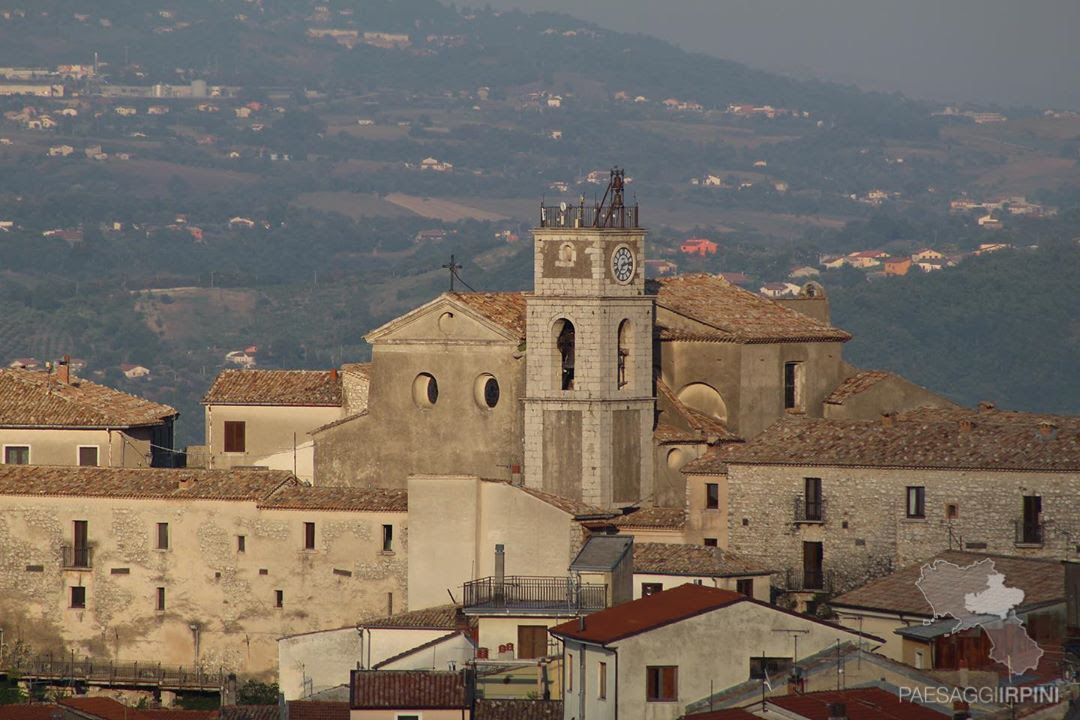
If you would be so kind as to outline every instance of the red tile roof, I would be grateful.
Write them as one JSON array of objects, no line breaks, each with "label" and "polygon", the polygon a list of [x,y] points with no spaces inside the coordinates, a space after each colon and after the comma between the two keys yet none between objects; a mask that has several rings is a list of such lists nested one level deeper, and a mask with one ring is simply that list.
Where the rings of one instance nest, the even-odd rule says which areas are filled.
[{"label": "red tile roof", "polygon": [[288,706],[288,720],[349,720],[350,716],[349,702],[289,701]]},{"label": "red tile roof", "polygon": [[659,376],[656,380],[656,390],[659,401],[670,408],[683,425],[691,429],[692,434],[699,436],[705,442],[712,443],[723,441],[734,441],[740,439],[727,428],[726,424],[689,407],[679,400],[666,383]]},{"label": "red tile roof", "polygon": [[219,711],[219,716],[220,720],[279,720],[280,716],[280,711],[276,705],[236,705],[234,706],[223,706]]},{"label": "red tile roof", "polygon": [[60,701],[60,704],[75,711],[80,714],[103,720],[141,720],[140,710],[129,707],[111,698],[105,697],[71,697]]},{"label": "red tile roof", "polygon": [[36,704],[12,704],[0,705],[0,720],[63,720],[63,712],[60,706],[52,703],[40,703]]},{"label": "red tile roof", "polygon": [[38,371],[15,369],[0,369],[0,427],[124,428],[159,424],[178,414],[174,408],[153,402],[79,378],[73,378],[71,383],[61,382],[56,375]]},{"label": "red tile roof", "polygon": [[846,399],[863,392],[891,375],[881,371],[861,371],[843,381],[826,397],[825,402],[831,404],[843,404]]},{"label": "red tile roof", "polygon": [[0,465],[0,495],[19,496],[55,496],[221,500],[262,500],[284,484],[299,483],[290,472],[279,470],[223,469],[214,470],[198,469],[122,468],[62,466]]},{"label": "red tile roof", "polygon": [[684,716],[683,720],[757,720],[758,717],[740,708],[731,708],[729,709],[717,710],[691,714]]},{"label": "red tile roof", "polygon": [[605,644],[738,603],[748,601],[746,596],[735,592],[691,584],[687,584],[594,613],[584,618],[586,628],[581,630],[578,619],[551,628],[551,633],[558,636],[592,643]]},{"label": "red tile roof", "polygon": [[257,370],[227,369],[221,371],[204,397],[203,404],[294,406],[326,406],[339,407],[342,403],[342,388],[340,374],[335,370]]},{"label": "red tile roof", "polygon": [[769,703],[808,720],[829,720],[831,716],[829,712],[830,704],[843,703],[845,707],[847,720],[942,720],[947,717],[940,712],[912,702],[903,702],[895,695],[883,689],[877,688],[863,688],[838,691],[829,691],[769,698]]},{"label": "red tile roof", "polygon": [[386,709],[409,710],[432,709],[460,709],[466,707],[466,691],[464,674],[460,672],[409,670],[381,670],[375,671],[353,670],[351,681],[352,689],[350,707],[354,709]]},{"label": "red tile roof", "polygon": [[448,297],[455,299],[489,320],[524,339],[526,322],[526,303],[524,293],[519,292],[469,293],[457,292],[459,293],[447,293]]},{"label": "red tile roof", "polygon": [[679,508],[653,507],[639,508],[632,512],[603,521],[603,524],[625,529],[633,528],[648,529],[680,529],[685,526],[687,513],[685,509]]},{"label": "red tile roof", "polygon": [[400,489],[363,488],[345,487],[294,485],[287,485],[280,488],[271,495],[260,502],[259,507],[265,509],[292,509],[361,512],[407,512],[407,491]]},{"label": "red tile roof", "polygon": [[389,616],[366,620],[358,623],[366,628],[391,628],[444,630],[451,631],[457,629],[462,620],[460,607],[453,604],[447,604],[418,610],[404,612]]},{"label": "red tile roof", "polygon": [[634,543],[633,558],[634,572],[682,576],[715,577],[730,577],[771,574],[768,569],[747,560],[732,552],[715,547],[700,545],[669,543]]},{"label": "red tile roof", "polygon": [[563,720],[563,702],[559,700],[497,699],[485,699],[481,698],[476,700],[475,720]]},{"label": "red tile roof", "polygon": [[646,292],[655,293],[657,306],[709,326],[704,329],[659,328],[661,339],[757,343],[792,341],[832,341],[845,342],[852,337],[847,333],[773,301],[737,287],[720,277],[706,274],[692,274],[646,281]]}]

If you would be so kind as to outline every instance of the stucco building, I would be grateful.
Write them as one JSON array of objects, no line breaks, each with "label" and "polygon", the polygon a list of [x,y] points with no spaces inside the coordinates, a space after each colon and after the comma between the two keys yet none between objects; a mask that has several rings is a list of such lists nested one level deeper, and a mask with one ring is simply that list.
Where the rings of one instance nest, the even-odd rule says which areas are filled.
[{"label": "stucco building", "polygon": [[66,357],[57,366],[55,372],[18,369],[0,369],[0,463],[11,465],[21,464],[120,467],[172,467],[176,456],[173,450],[173,425],[178,414],[175,409],[76,377]]}]

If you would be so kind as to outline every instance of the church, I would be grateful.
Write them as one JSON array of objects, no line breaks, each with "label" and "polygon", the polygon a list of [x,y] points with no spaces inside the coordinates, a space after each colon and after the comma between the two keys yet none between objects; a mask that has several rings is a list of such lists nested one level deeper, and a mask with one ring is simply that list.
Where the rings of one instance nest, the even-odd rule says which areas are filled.
[{"label": "church", "polygon": [[[843,360],[843,347],[852,335],[830,324],[826,291],[816,283],[807,284],[798,298],[774,301],[738,288],[718,276],[702,274],[646,279],[646,233],[639,221],[639,207],[624,204],[622,171],[615,169],[602,202],[596,205],[540,207],[539,225],[533,230],[534,279],[532,292],[448,292],[366,334],[373,360],[362,370],[368,384],[366,406],[314,430],[314,483],[338,486],[404,488],[410,475],[468,475],[505,481],[606,510],[636,511],[639,518],[664,518],[693,506],[709,507],[715,498],[691,499],[706,490],[688,486],[683,467],[715,447],[751,439],[782,417],[868,419],[921,406],[950,406],[948,400],[890,373],[860,371]],[[681,523],[700,527],[693,517]],[[702,542],[690,532],[685,541]]]}]

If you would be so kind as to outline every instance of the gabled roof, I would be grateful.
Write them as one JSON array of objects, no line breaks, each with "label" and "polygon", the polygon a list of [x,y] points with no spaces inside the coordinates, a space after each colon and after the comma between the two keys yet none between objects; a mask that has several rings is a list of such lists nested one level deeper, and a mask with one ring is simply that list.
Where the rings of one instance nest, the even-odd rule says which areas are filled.
[{"label": "gabled roof", "polygon": [[72,378],[70,383],[62,382],[56,375],[45,372],[19,369],[0,369],[0,427],[124,428],[159,424],[178,414],[174,408],[160,404],[79,378]]},{"label": "gabled roof", "polygon": [[711,447],[702,456],[685,464],[681,469],[681,473],[688,474],[719,475],[726,475],[728,471],[725,459],[725,452],[723,447]]},{"label": "gabled roof", "polygon": [[123,704],[111,698],[105,697],[89,697],[85,696],[66,698],[60,701],[61,705],[84,717],[88,717],[103,720],[142,720],[142,715],[140,710]]},{"label": "gabled roof", "polygon": [[280,716],[280,709],[275,705],[235,705],[233,706],[222,706],[219,711],[219,716],[220,720],[279,720]]},{"label": "gabled roof", "polygon": [[846,399],[863,392],[885,379],[891,377],[890,373],[879,371],[861,371],[845,379],[826,397],[825,402],[829,404],[843,404]]},{"label": "gabled roof", "polygon": [[497,699],[490,699],[478,698],[476,702],[474,720],[563,720],[563,700]]},{"label": "gabled roof", "polygon": [[359,624],[366,628],[443,630],[450,631],[458,629],[463,619],[459,605],[447,604],[423,609],[404,612],[389,616],[364,621]]},{"label": "gabled roof", "polygon": [[372,670],[379,670],[400,660],[405,658],[430,649],[457,637],[463,633],[455,630],[416,646],[405,650],[382,660],[372,666]]},{"label": "gabled roof", "polygon": [[494,331],[509,339],[525,340],[526,305],[525,296],[522,292],[467,293],[455,292],[447,292],[397,318],[393,319],[365,335],[367,342],[375,342],[395,329],[441,305],[448,305],[474,318]]},{"label": "gabled roof", "polygon": [[467,700],[464,674],[459,672],[412,670],[380,670],[376,671],[354,670],[352,674],[352,689],[350,707],[355,710],[364,709],[393,709],[408,710],[431,709],[460,709],[466,707]]},{"label": "gabled roof", "polygon": [[657,294],[656,303],[660,307],[705,325],[705,329],[684,329],[659,327],[661,339],[678,340],[750,343],[810,341],[830,341],[845,342],[851,338],[850,334],[765,298],[735,286],[721,277],[705,274],[690,274],[646,281],[646,292]]},{"label": "gabled roof", "polygon": [[941,712],[911,701],[901,701],[898,696],[881,688],[870,687],[835,691],[829,691],[771,697],[768,703],[795,715],[802,720],[830,720],[833,716],[829,709],[836,704],[844,704],[846,720],[942,720],[949,717]]},{"label": "gabled roof", "polygon": [[632,536],[606,535],[594,535],[588,538],[570,565],[570,571],[611,571],[615,569],[633,546],[634,542]]},{"label": "gabled roof", "polygon": [[536,488],[521,485],[515,485],[505,480],[482,478],[482,482],[500,483],[513,487],[546,503],[572,516],[578,516],[602,514],[608,512],[600,508],[577,500],[565,498]]},{"label": "gabled roof", "polygon": [[293,509],[362,512],[407,512],[407,491],[402,489],[364,488],[324,486],[290,485],[282,487],[259,503],[259,508],[270,509]]},{"label": "gabled roof", "polygon": [[148,499],[237,500],[257,501],[265,499],[281,486],[300,483],[291,472],[280,470],[242,469],[213,469],[129,468],[17,465],[0,464],[0,495],[19,496],[59,496]]},{"label": "gabled roof", "polygon": [[58,704],[48,703],[36,703],[27,705],[21,704],[7,704],[0,706],[0,719],[5,720],[63,720],[64,716],[62,708]]},{"label": "gabled roof", "polygon": [[221,371],[201,402],[206,405],[320,406],[340,407],[342,403],[342,388],[341,379],[337,370],[278,370],[226,369]]},{"label": "gabled roof", "polygon": [[684,576],[711,577],[733,577],[771,574],[769,570],[732,552],[702,545],[669,543],[634,543],[634,572],[639,573]]},{"label": "gabled roof", "polygon": [[730,708],[719,710],[709,711],[698,713],[688,714],[684,716],[683,720],[758,720],[758,717],[740,708]]},{"label": "gabled roof", "polygon": [[969,469],[1064,472],[1080,470],[1080,417],[1009,413],[992,410],[975,411],[961,408],[919,408],[877,420],[841,420],[787,416],[775,423],[751,441],[718,448],[714,460],[729,464],[762,464],[771,465]]},{"label": "gabled roof", "polygon": [[[648,507],[636,509],[619,516],[604,520],[600,523],[623,529],[637,528],[642,529],[682,529],[685,525],[687,513],[683,508]],[[584,523],[588,526],[592,521]]]},{"label": "gabled roof", "polygon": [[[685,425],[691,429],[691,435],[697,435],[704,442],[713,443],[723,441],[736,441],[740,438],[730,431],[724,423],[689,407],[679,400],[674,393],[662,378],[656,377],[656,391],[659,400],[670,408]],[[671,430],[679,430],[672,427]]]},{"label": "gabled roof", "polygon": [[938,554],[924,562],[913,564],[834,598],[829,604],[843,607],[875,610],[890,613],[930,617],[934,615],[933,608],[915,583],[920,579],[922,567],[937,560],[943,560],[963,568],[988,559],[993,561],[995,571],[1005,576],[1005,586],[1023,589],[1024,597],[1021,607],[1030,607],[1064,600],[1064,566],[1058,560],[988,554],[950,550]]}]

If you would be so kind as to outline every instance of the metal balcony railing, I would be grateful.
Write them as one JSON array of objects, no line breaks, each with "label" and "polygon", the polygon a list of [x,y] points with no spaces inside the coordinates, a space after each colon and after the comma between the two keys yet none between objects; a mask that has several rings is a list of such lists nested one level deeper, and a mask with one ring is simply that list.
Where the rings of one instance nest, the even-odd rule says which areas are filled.
[{"label": "metal balcony railing", "polygon": [[823,523],[825,519],[826,504],[824,500],[809,500],[804,497],[797,497],[794,502],[794,523]]},{"label": "metal balcony railing", "polygon": [[92,566],[92,547],[88,546],[80,546],[65,544],[61,546],[62,562],[64,569],[90,569]]},{"label": "metal balcony railing", "polygon": [[25,680],[44,680],[71,683],[76,681],[105,685],[125,685],[179,689],[208,690],[220,689],[223,685],[227,673],[221,668],[166,666],[156,662],[135,662],[123,663],[97,658],[77,658],[73,654],[48,655],[19,659],[8,661],[0,669],[17,675]]},{"label": "metal balcony railing", "polygon": [[631,229],[639,227],[639,209],[637,205],[613,207],[583,204],[571,205],[565,203],[557,206],[541,205],[540,218],[540,227],[567,228],[606,228]]},{"label": "metal balcony railing", "polygon": [[564,610],[579,611],[595,611],[607,608],[607,585],[583,583],[572,577],[540,577],[508,576],[500,580],[495,577],[487,577],[464,583],[463,604],[466,609]]},{"label": "metal balcony railing", "polygon": [[805,568],[801,570],[789,569],[785,572],[785,589],[791,592],[818,592],[831,593],[834,587],[832,573],[819,568]]},{"label": "metal balcony railing", "polygon": [[1043,523],[1033,523],[1022,520],[1014,520],[1015,528],[1015,543],[1018,545],[1043,545],[1045,541],[1045,529]]}]

